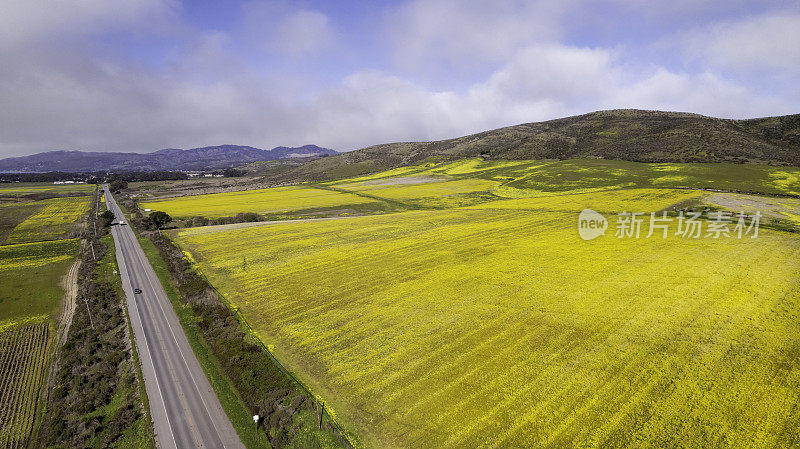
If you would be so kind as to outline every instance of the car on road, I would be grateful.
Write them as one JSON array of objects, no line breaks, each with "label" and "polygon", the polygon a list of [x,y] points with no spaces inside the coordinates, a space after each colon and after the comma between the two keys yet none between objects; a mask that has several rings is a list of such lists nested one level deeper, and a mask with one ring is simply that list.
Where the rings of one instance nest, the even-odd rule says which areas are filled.
[{"label": "car on road", "polygon": [[142,290],[138,288],[135,288],[134,291],[135,294],[141,294],[142,292]]},{"label": "car on road", "polygon": [[125,221],[121,221],[123,220],[119,221],[119,225],[126,225]]}]

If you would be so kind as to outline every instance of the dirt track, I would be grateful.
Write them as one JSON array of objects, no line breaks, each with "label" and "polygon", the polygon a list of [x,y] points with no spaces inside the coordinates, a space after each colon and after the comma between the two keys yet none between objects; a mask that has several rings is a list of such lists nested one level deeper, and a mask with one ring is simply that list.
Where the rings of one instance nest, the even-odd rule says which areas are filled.
[{"label": "dirt track", "polygon": [[77,285],[78,273],[82,262],[79,258],[71,267],[68,273],[62,279],[62,286],[65,290],[64,301],[64,305],[58,325],[57,340],[57,347],[61,347],[65,342],[72,320],[76,306],[77,298]]}]

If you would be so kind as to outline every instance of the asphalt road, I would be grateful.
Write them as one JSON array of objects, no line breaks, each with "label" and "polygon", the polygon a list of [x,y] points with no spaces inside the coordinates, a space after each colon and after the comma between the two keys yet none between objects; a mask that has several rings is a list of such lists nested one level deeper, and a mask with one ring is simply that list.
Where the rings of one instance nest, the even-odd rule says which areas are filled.
[{"label": "asphalt road", "polygon": [[[172,448],[244,448],[207,379],[189,344],[165,291],[125,218],[106,186],[105,195],[108,207],[119,220],[125,220],[126,225],[113,225],[111,231],[116,247],[116,252],[137,347],[140,359],[158,447],[165,449]],[[133,294],[136,287],[142,290],[142,294]]]}]

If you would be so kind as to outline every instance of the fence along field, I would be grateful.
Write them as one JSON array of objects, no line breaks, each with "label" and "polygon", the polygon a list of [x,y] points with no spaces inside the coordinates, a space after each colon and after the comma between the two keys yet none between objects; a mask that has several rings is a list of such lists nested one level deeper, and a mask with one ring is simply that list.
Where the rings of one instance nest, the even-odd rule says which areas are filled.
[{"label": "fence along field", "polygon": [[625,191],[502,201],[460,209],[417,211],[325,221],[289,222],[243,228],[217,227],[177,230],[171,233],[218,289],[237,305],[267,345],[274,345],[277,357],[327,401],[347,428],[352,429],[365,445],[377,447],[685,447],[714,446],[773,447],[796,445],[800,423],[800,335],[796,331],[800,299],[800,239],[797,235],[763,229],[757,239],[617,239],[608,235],[591,242],[581,241],[576,232],[576,213],[588,205],[612,213],[619,205],[635,211],[657,211],[696,194],[687,191],[629,190]]},{"label": "fence along field", "polygon": [[35,324],[27,324],[14,327],[0,332],[0,448],[26,448],[32,428],[37,400],[43,380],[49,336],[49,325],[45,320]]}]

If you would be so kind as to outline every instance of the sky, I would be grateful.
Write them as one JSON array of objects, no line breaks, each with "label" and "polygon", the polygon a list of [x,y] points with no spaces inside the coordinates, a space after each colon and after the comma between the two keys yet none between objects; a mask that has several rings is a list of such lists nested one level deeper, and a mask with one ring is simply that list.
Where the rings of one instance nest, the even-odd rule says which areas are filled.
[{"label": "sky", "polygon": [[0,158],[57,150],[149,152],[164,148],[188,148],[224,144],[250,145],[262,148],[314,144],[342,151],[388,142],[444,139],[515,124],[552,119],[606,109],[631,108],[693,112],[723,118],[747,118],[800,113],[800,2],[795,1],[681,0],[658,2],[641,0],[479,1],[466,0],[348,1],[0,0]]}]

